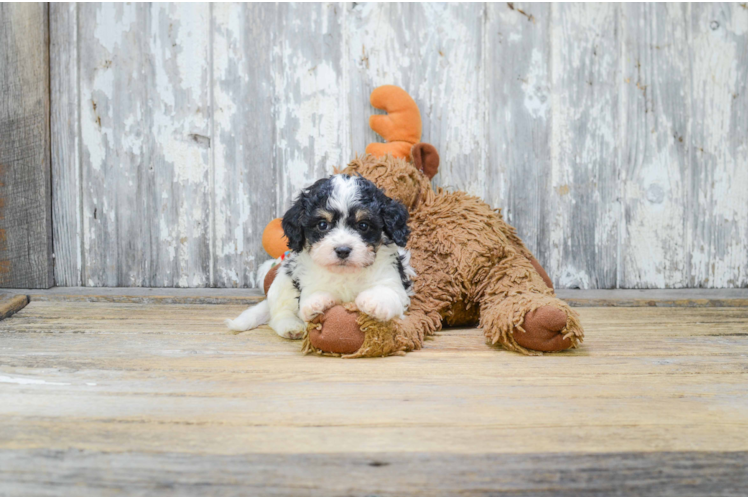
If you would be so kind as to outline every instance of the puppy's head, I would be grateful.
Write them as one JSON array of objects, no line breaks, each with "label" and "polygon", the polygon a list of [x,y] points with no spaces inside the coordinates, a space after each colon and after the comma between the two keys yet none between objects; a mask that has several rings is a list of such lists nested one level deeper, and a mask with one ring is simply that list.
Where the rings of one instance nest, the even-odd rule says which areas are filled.
[{"label": "puppy's head", "polygon": [[290,249],[296,252],[308,251],[314,262],[334,272],[353,272],[373,264],[380,245],[394,243],[399,246],[405,246],[409,235],[407,224],[408,211],[402,204],[389,198],[370,181],[362,177],[339,174],[318,181],[299,195],[294,204],[283,217],[282,226],[289,243]]}]

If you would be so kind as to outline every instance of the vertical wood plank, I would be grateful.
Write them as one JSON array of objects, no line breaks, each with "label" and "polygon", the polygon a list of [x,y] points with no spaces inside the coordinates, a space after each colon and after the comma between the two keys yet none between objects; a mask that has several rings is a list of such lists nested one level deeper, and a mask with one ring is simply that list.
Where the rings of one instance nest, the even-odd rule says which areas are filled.
[{"label": "vertical wood plank", "polygon": [[[345,142],[346,115],[342,65],[342,20],[344,12],[339,4],[277,5],[215,7],[214,14],[214,78],[216,161],[215,195],[216,217],[216,271],[215,282],[217,286],[256,286],[254,275],[259,264],[268,257],[261,246],[262,231],[269,220],[282,215],[298,192],[318,178],[331,173],[333,167],[345,163],[348,158]],[[243,132],[237,138],[236,130]]]},{"label": "vertical wood plank", "polygon": [[619,6],[615,4],[553,4],[551,27],[552,103],[553,118],[551,139],[552,177],[550,232],[550,276],[559,288],[612,288],[616,286],[617,274],[619,220],[619,178],[620,162],[616,145],[619,122],[618,86],[621,77],[619,66]]},{"label": "vertical wood plank", "polygon": [[56,286],[80,286],[83,265],[81,215],[80,154],[79,150],[80,128],[78,84],[78,56],[77,3],[50,3],[50,14],[51,154],[53,216],[54,266]]},{"label": "vertical wood plank", "polygon": [[277,166],[274,158],[276,135],[274,122],[275,98],[275,81],[278,76],[276,50],[279,6],[271,4],[217,4],[213,5],[213,97],[214,119],[213,144],[215,159],[215,175],[214,190],[215,222],[214,287],[256,287],[255,275],[257,268],[267,256],[261,245],[262,232],[266,224],[278,214],[276,191],[278,185]]},{"label": "vertical wood plank", "polygon": [[46,3],[2,3],[0,7],[0,287],[47,288],[54,284],[52,257],[52,234],[50,176],[48,8]]},{"label": "vertical wood plank", "polygon": [[346,126],[345,111],[345,91],[342,66],[342,28],[343,6],[331,3],[309,3],[303,4],[288,3],[279,5],[279,19],[273,57],[277,60],[275,80],[275,156],[278,186],[277,217],[287,210],[300,190],[319,178],[332,173],[334,167],[348,161],[343,144]]},{"label": "vertical wood plank", "polygon": [[[153,210],[150,232],[152,269],[148,278],[150,286],[179,287],[210,286],[211,193],[210,168],[211,130],[210,121],[210,6],[204,3],[155,3],[150,6],[150,30],[146,32],[150,43],[144,69],[153,73],[149,78],[148,99],[151,129],[146,134],[149,162],[149,184],[144,194],[151,199]],[[143,256],[131,251],[122,240],[120,249],[126,260],[143,260]]]},{"label": "vertical wood plank", "polygon": [[81,108],[81,134],[83,145],[83,198],[85,284],[91,286],[207,286],[210,282],[210,115],[209,6],[197,4],[112,5],[102,4],[80,6]]},{"label": "vertical wood plank", "polygon": [[151,120],[149,94],[153,80],[147,69],[149,61],[148,47],[149,9],[145,4],[83,4],[79,4],[80,114],[82,167],[81,171],[83,234],[83,284],[87,286],[150,286],[151,224],[157,223],[152,200],[147,195],[154,174],[148,145]]},{"label": "vertical wood plank", "polygon": [[549,235],[548,204],[550,193],[551,156],[550,145],[551,108],[550,37],[550,6],[546,4],[517,4],[496,3],[487,5],[487,27],[486,31],[488,95],[486,105],[488,113],[486,183],[486,201],[494,207],[501,207],[505,220],[516,228],[521,238],[543,265],[549,260]]},{"label": "vertical wood plank", "polygon": [[748,287],[748,146],[748,10],[744,3],[691,4],[692,54],[692,114],[691,159],[692,166],[691,191],[687,208],[691,230],[688,239],[691,257],[691,279],[688,285],[698,287]]},{"label": "vertical wood plank", "polygon": [[423,121],[423,141],[434,144],[440,153],[441,163],[435,184],[454,189],[461,189],[480,196],[485,194],[486,115],[483,43],[485,8],[484,4],[397,4],[359,3],[349,7],[347,19],[349,76],[350,140],[352,152],[363,152],[367,143],[382,140],[368,129],[368,117],[375,112],[369,104],[369,95],[374,88],[387,83],[402,86],[418,102]]},{"label": "vertical wood plank", "polygon": [[686,4],[632,3],[623,5],[623,63],[622,108],[620,144],[623,162],[624,216],[621,246],[621,262],[619,286],[625,288],[659,288],[688,286],[687,247],[684,243],[687,231],[685,207],[689,177],[690,61],[688,48],[689,10]]}]

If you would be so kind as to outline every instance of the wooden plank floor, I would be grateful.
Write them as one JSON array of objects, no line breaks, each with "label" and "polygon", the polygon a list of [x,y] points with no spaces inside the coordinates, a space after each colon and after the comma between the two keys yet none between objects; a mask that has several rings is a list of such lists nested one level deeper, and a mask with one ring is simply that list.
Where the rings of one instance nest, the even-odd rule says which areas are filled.
[{"label": "wooden plank floor", "polygon": [[424,350],[401,357],[353,360],[300,355],[298,342],[283,340],[267,329],[236,335],[227,334],[220,321],[241,312],[242,305],[97,303],[36,300],[0,324],[0,495],[215,494],[370,494],[746,494],[748,490],[748,307],[579,308],[587,333],[583,349],[561,354],[530,358],[486,346],[478,329],[449,329],[428,342]]},{"label": "wooden plank floor", "polygon": [[[0,289],[0,301],[3,296],[27,295],[32,301],[102,302],[164,304],[218,304],[245,305],[263,300],[265,295],[258,289],[236,288],[177,288],[69,287],[54,287],[50,289]],[[730,288],[728,289],[621,289],[609,290],[595,289],[591,290],[563,289],[556,290],[557,296],[566,301],[573,307],[689,307],[693,306],[726,307],[748,307],[748,288]]]}]

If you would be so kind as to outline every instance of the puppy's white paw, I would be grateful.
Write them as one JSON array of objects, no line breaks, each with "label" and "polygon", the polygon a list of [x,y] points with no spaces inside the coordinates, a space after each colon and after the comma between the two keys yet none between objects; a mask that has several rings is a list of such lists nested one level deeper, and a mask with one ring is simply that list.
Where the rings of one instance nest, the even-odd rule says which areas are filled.
[{"label": "puppy's white paw", "polygon": [[241,325],[237,322],[231,319],[225,319],[224,322],[225,326],[230,330],[235,332],[239,332],[244,331]]},{"label": "puppy's white paw", "polygon": [[287,316],[270,322],[269,326],[280,336],[285,338],[294,340],[302,338],[306,329],[306,324],[298,318],[291,316]]},{"label": "puppy's white paw", "polygon": [[300,304],[299,315],[304,322],[308,322],[318,315],[322,314],[332,307],[337,303],[335,297],[328,293],[316,292],[306,299]]},{"label": "puppy's white paw", "polygon": [[356,305],[360,311],[380,321],[385,322],[402,315],[404,311],[403,306],[396,296],[389,294],[378,292],[375,290],[366,290],[358,295],[355,301]]}]

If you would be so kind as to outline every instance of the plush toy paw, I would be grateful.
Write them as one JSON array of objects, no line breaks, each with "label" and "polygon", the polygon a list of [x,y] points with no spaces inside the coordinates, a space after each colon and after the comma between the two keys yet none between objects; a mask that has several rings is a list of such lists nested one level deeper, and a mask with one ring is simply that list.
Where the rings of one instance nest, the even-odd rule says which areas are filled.
[{"label": "plush toy paw", "polygon": [[523,327],[524,331],[516,328],[513,333],[514,340],[522,347],[538,351],[550,352],[568,349],[574,345],[570,336],[565,336],[562,332],[567,323],[567,313],[553,306],[546,305],[528,313],[525,317]]},{"label": "plush toy paw", "polygon": [[323,315],[316,318],[315,322],[320,324],[319,328],[314,328],[309,331],[309,342],[314,348],[325,352],[339,354],[353,354],[364,344],[365,334],[361,330],[357,322],[358,313],[346,310],[343,306],[337,305],[331,308]]}]

